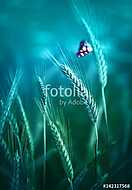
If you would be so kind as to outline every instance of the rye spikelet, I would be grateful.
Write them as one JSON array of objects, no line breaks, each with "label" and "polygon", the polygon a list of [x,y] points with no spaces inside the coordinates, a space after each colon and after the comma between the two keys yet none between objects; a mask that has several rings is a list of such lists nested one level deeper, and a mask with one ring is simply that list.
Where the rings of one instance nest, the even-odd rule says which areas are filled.
[{"label": "rye spikelet", "polygon": [[48,52],[50,60],[58,67],[59,67],[59,68],[62,72],[72,83],[76,89],[78,93],[78,94],[81,98],[87,107],[89,114],[90,118],[94,125],[96,123],[98,116],[98,112],[97,108],[96,103],[92,95],[91,96],[91,92],[87,89],[83,83],[75,74],[70,68],[69,66],[58,63],[60,62],[49,52]]},{"label": "rye spikelet", "polygon": [[97,63],[99,75],[100,82],[102,86],[102,88],[105,88],[107,84],[107,65],[104,54],[103,55],[103,50],[99,42],[95,37],[90,28],[86,22],[87,21],[83,20],[83,23],[85,27],[86,28],[88,33],[89,33],[90,37],[94,50],[97,60]]},{"label": "rye spikelet", "polygon": [[42,108],[44,108],[43,112],[46,114],[46,117],[49,123],[51,133],[54,141],[56,145],[56,147],[60,155],[66,175],[71,185],[73,179],[74,173],[73,174],[73,169],[69,154],[64,143],[58,130],[57,127],[52,120],[51,120],[49,115],[45,106],[43,106],[46,102],[44,90],[44,85],[42,80],[39,76],[38,80],[40,92]]},{"label": "rye spikelet", "polygon": [[94,124],[95,124],[97,120],[98,114],[96,103],[92,95],[91,96],[91,92],[88,90],[87,89],[84,85],[82,81],[77,77],[69,67],[65,65],[61,65],[60,68],[61,70],[64,74],[72,83],[76,89],[79,95],[84,102],[87,107],[90,118],[93,123]]},{"label": "rye spikelet", "polygon": [[[22,158],[22,152],[20,139],[19,134],[19,129],[16,118],[15,117],[11,110],[10,110],[8,114],[7,120],[11,128],[11,132],[13,136],[14,134],[17,139],[18,144],[19,148],[19,150]],[[4,150],[5,154],[8,156],[8,160],[11,156],[11,154],[9,150],[5,141],[4,140],[3,138],[2,141],[2,146],[5,151]],[[4,104],[3,102],[2,99],[1,102],[0,102],[1,104],[2,109]],[[9,139],[13,141],[13,138],[11,138]],[[14,146],[14,142],[11,143],[13,143],[12,146]]]},{"label": "rye spikelet", "polygon": [[97,148],[98,151],[98,132],[97,123],[98,115],[98,111],[95,100],[94,100],[93,96],[92,96],[90,91],[87,89],[83,83],[74,73],[67,65],[60,64],[58,60],[49,52],[48,53],[49,59],[57,66],[72,83],[76,89],[78,93],[78,94],[85,104],[87,108],[89,115],[90,118],[95,128],[96,136],[97,144],[96,142]]},{"label": "rye spikelet", "polygon": [[77,6],[74,2],[75,1],[72,1],[73,5],[74,8],[77,14],[78,18],[80,18],[81,21],[85,28],[87,32],[90,37],[91,42],[94,49],[95,54],[97,59],[97,63],[99,74],[100,83],[104,89],[107,84],[107,65],[103,51],[103,50],[99,42],[96,38],[88,24],[85,19],[81,14]]},{"label": "rye spikelet", "polygon": [[22,145],[20,140],[19,131],[19,127],[16,119],[13,113],[11,111],[9,114],[9,123],[11,127],[12,132],[13,134],[16,138],[18,146],[18,148],[20,155],[20,156],[22,160]]},{"label": "rye spikelet", "polygon": [[84,19],[82,18],[83,23],[86,29],[90,36],[91,41],[94,49],[95,55],[97,59],[97,62],[99,77],[102,89],[101,90],[102,96],[102,100],[104,109],[106,124],[108,128],[107,110],[106,103],[105,93],[104,90],[107,84],[107,65],[104,54],[103,55],[103,50],[99,42],[95,37],[90,28]]},{"label": "rye spikelet", "polygon": [[47,98],[46,99],[45,88],[43,82],[41,78],[42,77],[37,76],[37,80],[39,85],[39,87],[41,98],[40,99],[42,108],[41,111],[44,111],[45,109]]},{"label": "rye spikelet", "polygon": [[[11,161],[11,154],[6,142],[5,141],[3,137],[1,140],[0,146],[3,152],[4,152],[5,158],[9,161]],[[4,100],[1,100],[0,103],[1,109],[3,109],[3,104],[4,106],[3,101]]]},{"label": "rye spikelet", "polygon": [[30,130],[30,128],[28,120],[26,116],[26,114],[22,103],[21,99],[19,95],[17,95],[17,99],[20,109],[21,114],[24,122],[24,127],[26,128],[24,128],[26,133],[27,141],[28,139],[29,148],[31,156],[31,159],[34,160],[34,146],[32,136]]},{"label": "rye spikelet", "polygon": [[[80,18],[81,21],[85,28],[87,32],[90,37],[91,41],[95,54],[97,60],[96,64],[97,63],[99,78],[101,85],[102,101],[104,109],[105,118],[107,129],[107,133],[109,133],[108,126],[107,111],[106,102],[105,93],[104,91],[107,84],[107,65],[103,51],[103,50],[99,42],[96,38],[88,24],[83,16],[81,15],[79,10],[76,4],[75,2],[74,4],[74,0],[72,0],[72,4],[77,14],[77,17]],[[108,138],[109,140],[109,136],[108,134]]]},{"label": "rye spikelet", "polygon": [[73,179],[73,169],[71,161],[67,150],[64,143],[58,130],[56,125],[49,119],[48,120],[50,125],[50,129],[54,140],[56,144],[57,149],[61,157],[64,167],[66,173],[69,181],[70,183]]},{"label": "rye spikelet", "polygon": [[6,120],[10,110],[11,106],[16,95],[16,94],[20,80],[22,76],[22,71],[21,69],[17,71],[13,82],[8,96],[7,99],[7,100],[3,108],[2,117],[1,115],[0,124],[0,139],[2,139],[3,131]]},{"label": "rye spikelet", "polygon": [[[46,102],[47,99],[46,98],[44,87],[44,85],[42,79],[38,76],[37,75],[37,79],[39,86],[40,93],[41,97],[40,99],[41,105],[39,106],[41,111],[43,115],[43,135],[44,141],[43,139],[44,143],[44,158],[48,157],[47,156],[47,151],[46,153],[47,149],[47,145],[46,138],[47,137],[46,132],[46,118],[44,110],[45,110]],[[43,162],[44,164],[44,187],[46,184],[46,160],[45,158]]]},{"label": "rye spikelet", "polygon": [[77,78],[77,77],[68,66],[64,65],[60,65],[62,66],[60,67],[62,71],[68,78],[69,79],[70,79],[74,86],[77,90],[78,91],[81,98],[84,102],[87,108],[89,115],[90,118],[95,128],[97,144],[97,151],[98,149],[98,133],[97,124],[98,112],[95,100],[94,100],[93,96],[92,96],[90,91],[88,90],[87,89],[84,85],[81,80]]}]

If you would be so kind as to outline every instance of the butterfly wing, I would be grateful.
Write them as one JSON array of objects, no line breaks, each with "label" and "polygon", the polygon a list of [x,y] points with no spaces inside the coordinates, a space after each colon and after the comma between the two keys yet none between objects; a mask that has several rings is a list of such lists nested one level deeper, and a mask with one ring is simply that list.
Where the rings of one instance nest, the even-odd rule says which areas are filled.
[{"label": "butterfly wing", "polygon": [[90,44],[86,41],[82,41],[81,40],[79,49],[77,53],[77,57],[81,57],[85,56],[91,52],[93,51],[93,50]]}]

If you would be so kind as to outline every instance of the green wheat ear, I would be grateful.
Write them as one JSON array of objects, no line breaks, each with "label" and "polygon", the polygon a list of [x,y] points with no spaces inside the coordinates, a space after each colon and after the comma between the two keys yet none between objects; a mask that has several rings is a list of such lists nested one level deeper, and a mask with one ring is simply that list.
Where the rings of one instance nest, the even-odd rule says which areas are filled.
[{"label": "green wheat ear", "polygon": [[15,77],[14,79],[10,90],[5,104],[3,107],[3,110],[2,115],[0,121],[0,139],[2,139],[2,137],[4,130],[4,126],[7,119],[8,115],[10,111],[11,106],[16,95],[17,91],[20,81],[21,78],[23,73],[22,72],[21,68],[17,68],[19,69],[16,71]]},{"label": "green wheat ear", "polygon": [[[6,142],[4,139],[4,138],[1,139],[0,148],[3,149],[4,155],[6,159],[10,162],[12,161],[12,156]],[[3,105],[4,105],[2,100],[1,99],[0,104],[1,109],[3,109]]]},{"label": "green wheat ear", "polygon": [[104,54],[103,53],[102,47],[101,46],[97,40],[96,39],[94,35],[89,27],[85,21],[83,21],[84,24],[90,36],[90,37],[94,50],[97,60],[97,64],[98,68],[99,78],[101,85],[102,91],[101,89],[102,96],[102,100],[104,109],[106,124],[108,128],[107,110],[106,105],[105,91],[104,93],[104,91],[107,84],[107,66]]},{"label": "green wheat ear", "polygon": [[46,138],[47,140],[46,127],[46,120],[45,111],[46,107],[45,109],[47,103],[47,99],[45,93],[44,84],[41,78],[41,76],[40,78],[37,74],[36,77],[38,84],[39,88],[40,100],[40,105],[38,102],[38,106],[43,116],[43,134],[44,150],[44,187],[46,184],[46,165],[47,149],[47,145]]},{"label": "green wheat ear", "polygon": [[46,99],[45,93],[44,92],[44,88],[45,88],[42,80],[39,76],[38,78],[38,81],[40,94],[40,98],[41,106],[43,110],[43,113],[45,113],[47,121],[48,121],[50,127],[50,131],[52,135],[54,141],[56,145],[56,147],[60,155],[63,165],[65,172],[69,182],[70,182],[71,185],[72,183],[72,182],[74,175],[73,169],[69,154],[67,150],[63,140],[59,131],[56,125],[52,120],[48,111],[45,105],[47,100]]},{"label": "green wheat ear", "polygon": [[[97,143],[97,148],[98,146],[98,132],[97,125],[98,111],[96,103],[90,91],[90,90],[87,89],[83,83],[75,74],[70,68],[69,66],[61,64],[59,62],[50,52],[49,54],[50,58],[53,63],[58,66],[61,71],[67,78],[68,79],[70,80],[76,89],[78,93],[78,94],[85,104],[87,108],[89,116],[89,117],[91,120],[95,128]],[[97,149],[98,151],[98,148]]]},{"label": "green wheat ear", "polygon": [[9,123],[11,127],[12,134],[15,136],[18,144],[18,149],[20,154],[21,160],[22,158],[22,146],[19,135],[19,127],[17,121],[17,120],[12,112],[10,110],[9,117]]},{"label": "green wheat ear", "polygon": [[34,145],[32,135],[30,130],[30,126],[25,112],[21,99],[19,95],[17,95],[17,101],[20,108],[21,115],[23,119],[24,123],[24,128],[27,138],[29,146],[29,148],[31,156],[32,162],[34,159]]},{"label": "green wheat ear", "polygon": [[[74,2],[72,2],[75,10],[77,14],[77,15],[80,19],[87,32],[90,37],[91,42],[94,50],[97,61],[96,63],[97,63],[99,78],[101,85],[102,101],[104,110],[105,118],[107,129],[107,133],[109,133],[108,126],[107,110],[105,94],[105,88],[107,84],[107,65],[103,51],[103,50],[99,42],[96,38],[91,29],[87,23],[83,16],[81,16],[81,15],[78,8]],[[108,136],[109,138],[109,135]]]},{"label": "green wheat ear", "polygon": [[[21,141],[20,143],[19,132],[19,127],[18,127],[16,119],[14,115],[11,110],[10,110],[8,114],[7,121],[9,124],[11,130],[10,133],[9,142],[7,142],[3,139],[5,138],[2,138],[1,145],[4,151],[5,155],[6,158],[10,161],[12,160],[12,156],[14,156],[14,151],[15,147],[13,137],[15,135],[19,148],[19,151],[22,158]],[[11,151],[8,147],[7,144],[8,146],[10,142],[12,147],[11,150],[12,148],[12,153]],[[4,105],[4,104],[2,100],[0,101],[2,109]],[[10,129],[8,128],[7,128],[5,129]]]},{"label": "green wheat ear", "polygon": [[96,39],[92,32],[88,26],[89,25],[85,25],[87,26],[87,30],[89,33],[91,40],[94,50],[97,60],[97,64],[98,68],[99,77],[101,85],[102,101],[104,110],[105,118],[107,129],[108,131],[108,125],[107,110],[106,103],[105,92],[105,88],[107,84],[107,66],[105,58],[103,52],[102,48],[98,41]]}]

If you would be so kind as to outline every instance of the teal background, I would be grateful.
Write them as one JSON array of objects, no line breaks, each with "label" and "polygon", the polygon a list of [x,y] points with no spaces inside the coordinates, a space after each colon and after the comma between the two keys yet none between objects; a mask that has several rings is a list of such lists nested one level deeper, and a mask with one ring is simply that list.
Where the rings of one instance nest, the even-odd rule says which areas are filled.
[{"label": "teal background", "polygon": [[[78,76],[84,78],[96,100],[98,105],[101,101],[100,85],[98,79],[95,56],[92,54],[83,58],[77,59],[75,55],[78,49],[80,41],[85,39],[89,41],[89,37],[79,18],[76,14],[71,1],[69,0],[13,0],[0,0],[0,99],[6,99],[10,88],[9,75],[14,76],[15,70],[18,63],[22,65],[24,69],[24,75],[19,89],[25,109],[30,125],[35,145],[36,175],[34,182],[37,190],[43,189],[43,158],[43,141],[42,117],[35,103],[34,99],[37,95],[37,91],[34,76],[34,68],[37,68],[37,72],[44,77],[44,64],[46,69],[46,81],[57,87],[60,85],[70,88],[71,84],[51,62],[47,59],[46,54],[47,48],[61,61],[61,54],[57,44],[59,43],[66,53],[67,56],[71,55],[73,62],[71,63],[71,69],[78,65],[83,76]],[[108,83],[106,89],[106,97],[108,113],[108,121],[110,130],[110,134],[112,138],[112,145],[107,149],[105,133],[105,122],[103,116],[100,128],[100,146],[105,152],[101,159],[100,164],[102,175],[109,172],[112,176],[107,179],[108,183],[132,183],[132,155],[131,151],[132,145],[132,69],[132,0],[122,0],[118,1],[112,0],[79,0],[75,3],[79,8],[81,14],[88,22],[97,38],[101,43],[108,65]],[[75,177],[93,158],[95,150],[91,150],[90,142],[90,138],[92,130],[85,106],[81,106],[67,105],[64,109],[64,117],[69,120],[71,133],[72,145],[71,149],[73,166],[75,171]],[[52,139],[47,126],[47,165],[46,190],[63,190],[68,189],[69,185],[66,178],[59,156],[55,150],[55,146],[51,139]],[[96,181],[95,172],[94,174],[95,166],[89,164],[87,173],[77,189],[85,190],[89,190]],[[9,188],[10,179],[2,173],[8,169],[3,165],[4,161],[1,158],[0,186],[3,190]],[[53,100],[55,109],[59,106],[59,97]]]}]

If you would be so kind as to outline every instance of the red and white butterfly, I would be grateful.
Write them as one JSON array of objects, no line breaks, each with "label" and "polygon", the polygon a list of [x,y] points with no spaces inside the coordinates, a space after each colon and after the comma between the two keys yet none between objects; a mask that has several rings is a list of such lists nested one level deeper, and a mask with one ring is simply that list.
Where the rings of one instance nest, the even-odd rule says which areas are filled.
[{"label": "red and white butterfly", "polygon": [[76,52],[77,57],[81,57],[85,56],[93,51],[93,49],[91,45],[86,41],[81,41],[79,47],[77,54]]}]

